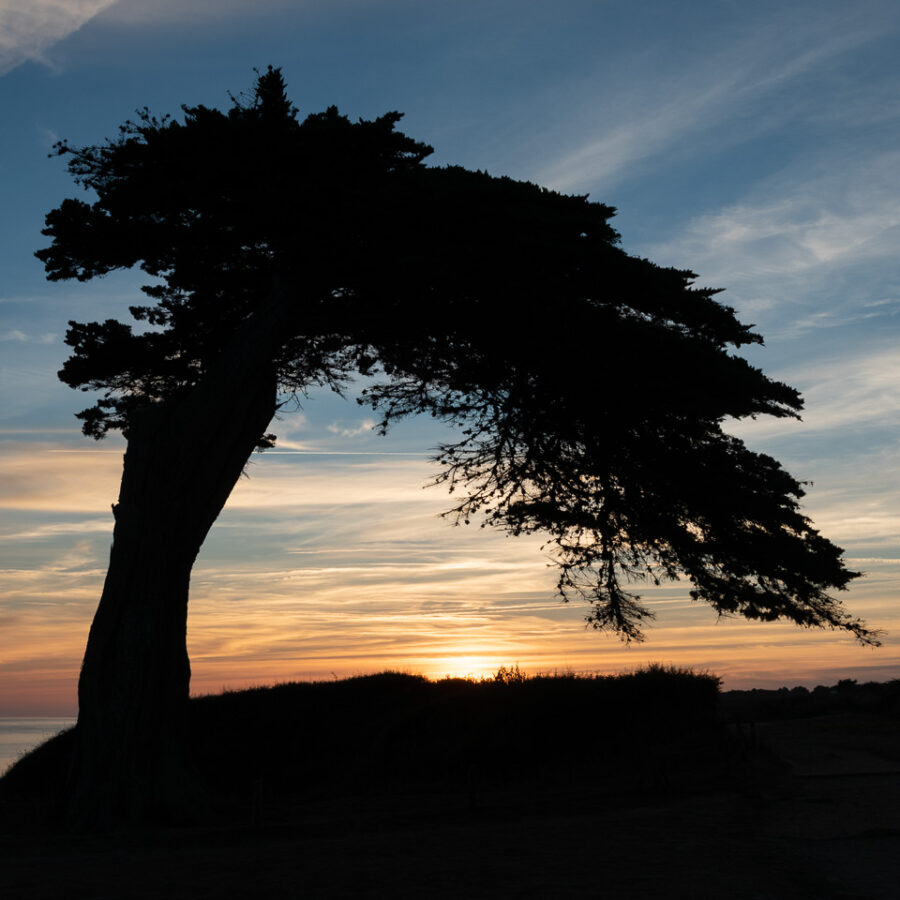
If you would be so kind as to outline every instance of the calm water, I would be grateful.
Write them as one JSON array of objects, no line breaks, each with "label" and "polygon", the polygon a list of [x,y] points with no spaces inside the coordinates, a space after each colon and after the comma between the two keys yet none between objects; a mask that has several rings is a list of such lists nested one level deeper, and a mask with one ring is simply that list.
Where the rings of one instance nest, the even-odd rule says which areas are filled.
[{"label": "calm water", "polygon": [[75,724],[75,717],[46,718],[42,717],[0,717],[0,776],[4,773],[8,767],[25,753],[62,730]]}]

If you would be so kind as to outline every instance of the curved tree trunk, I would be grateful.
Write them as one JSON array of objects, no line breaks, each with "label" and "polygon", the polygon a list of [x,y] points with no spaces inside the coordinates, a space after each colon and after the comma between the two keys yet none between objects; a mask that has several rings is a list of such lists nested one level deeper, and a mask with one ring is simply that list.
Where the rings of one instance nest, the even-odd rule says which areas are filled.
[{"label": "curved tree trunk", "polygon": [[201,545],[275,411],[277,386],[272,361],[273,341],[284,305],[274,293],[260,314],[203,380],[180,402],[148,407],[133,418],[127,434],[128,443],[118,504],[114,505],[115,525],[108,574],[90,632],[79,681],[79,712],[68,794],[68,819],[77,828],[104,827],[116,823],[191,819],[200,798],[190,776],[185,743],[190,671],[185,642],[190,571]]}]

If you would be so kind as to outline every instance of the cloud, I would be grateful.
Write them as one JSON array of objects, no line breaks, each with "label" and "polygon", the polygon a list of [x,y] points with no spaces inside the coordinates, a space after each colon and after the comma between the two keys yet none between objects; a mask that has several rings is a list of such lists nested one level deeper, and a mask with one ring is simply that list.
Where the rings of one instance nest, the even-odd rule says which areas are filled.
[{"label": "cloud", "polygon": [[102,11],[112,6],[116,0],[30,0],[26,3],[19,0],[0,0],[0,76],[27,61],[49,63],[44,53],[53,45],[76,31]]},{"label": "cloud", "polygon": [[[673,85],[648,105],[647,98],[634,95],[630,102],[622,103],[621,99],[616,103],[617,111],[596,116],[601,122],[586,130],[595,132],[576,147],[542,165],[533,177],[536,182],[560,191],[581,191],[601,183],[606,188],[623,176],[628,169],[657,154],[705,121],[717,118],[733,87],[733,79],[705,88],[698,84],[683,85],[678,92]],[[611,120],[621,123],[610,128]],[[622,113],[622,106],[632,111]],[[633,110],[642,110],[638,116]]]},{"label": "cloud", "polygon": [[771,375],[800,389],[806,402],[802,421],[765,418],[726,423],[726,430],[743,439],[750,447],[774,455],[796,477],[810,483],[803,501],[804,511],[827,537],[853,554],[895,555],[900,549],[900,446],[896,440],[900,427],[900,357],[892,343],[881,340],[862,345],[849,352],[816,355]]},{"label": "cloud", "polygon": [[[802,90],[787,103],[784,89],[833,64],[837,58],[882,37],[892,24],[886,20],[876,25],[869,16],[814,16],[799,22],[790,10],[777,22],[767,15],[742,31],[746,36],[736,41],[723,35],[721,48],[698,56],[699,62],[671,53],[670,46],[656,58],[650,49],[635,65],[652,75],[637,80],[637,87],[618,81],[618,73],[595,72],[580,85],[573,87],[565,105],[568,120],[578,125],[566,140],[562,123],[551,130],[555,146],[538,151],[543,160],[529,166],[531,179],[560,191],[608,190],[611,185],[636,172],[647,159],[661,156],[694,157],[699,147],[712,146],[719,150],[811,114],[803,104]],[[661,64],[659,58],[672,60]]]},{"label": "cloud", "polygon": [[146,26],[182,24],[192,22],[199,23],[241,17],[256,17],[281,10],[311,5],[308,1],[288,0],[211,0],[119,0],[110,5],[103,17],[105,22],[127,26]]},{"label": "cloud", "polygon": [[377,424],[375,420],[371,418],[367,418],[358,422],[358,424],[349,423],[345,420],[339,420],[332,423],[327,426],[327,430],[331,433],[344,438],[350,438],[370,433],[374,430]]},{"label": "cloud", "polygon": [[30,343],[51,344],[56,343],[59,339],[58,335],[51,333],[43,333],[36,335],[30,335],[19,329],[12,329],[4,332],[0,333],[0,342],[12,341],[22,343]]},{"label": "cloud", "polygon": [[900,191],[895,174],[900,166],[900,153],[893,152],[862,158],[833,160],[827,171],[810,174],[808,161],[781,173],[756,186],[750,199],[696,218],[675,241],[654,247],[654,252],[668,258],[687,258],[692,266],[714,276],[806,275],[812,270],[820,273],[849,263],[856,264],[879,258],[894,257],[900,235]]},{"label": "cloud", "polygon": [[[555,578],[535,536],[512,540],[490,529],[452,528],[436,516],[448,500],[441,490],[421,491],[430,466],[387,458],[368,460],[355,457],[268,458],[264,455],[208,537],[194,571],[188,635],[195,693],[296,678],[322,678],[401,667],[440,677],[477,657],[486,671],[517,662],[528,670],[622,671],[654,660],[708,668],[736,683],[758,684],[761,678],[822,681],[818,671],[843,667],[845,678],[863,663],[896,664],[890,647],[873,659],[836,634],[804,632],[787,625],[749,625],[737,620],[717,624],[713,611],[689,602],[682,583],[652,593],[660,616],[645,647],[624,648],[614,639],[582,629],[583,604],[559,604],[552,589]],[[106,510],[122,466],[119,452],[49,453],[47,444],[7,452],[0,479],[8,525],[3,542],[10,560],[0,579],[0,613],[10,619],[10,628],[0,630],[0,668],[8,688],[0,693],[0,708],[12,707],[22,682],[41,685],[48,698],[73,689],[88,627],[102,584],[111,518]],[[869,553],[857,564],[872,575],[847,598],[849,609],[883,627],[896,626],[897,564],[894,551],[887,560]],[[849,526],[879,530],[871,520],[885,512],[829,493],[823,503],[836,521],[845,513],[868,518]],[[32,712],[45,702],[37,692],[30,701]]]},{"label": "cloud", "polygon": [[111,536],[113,529],[112,517],[108,516],[103,518],[87,519],[81,518],[71,521],[49,523],[25,528],[21,531],[4,529],[3,534],[4,540],[11,541],[32,541],[53,540],[65,535],[82,535],[90,533],[97,533]]},{"label": "cloud", "polygon": [[865,148],[852,148],[821,161],[812,172],[808,161],[793,165],[755,186],[742,201],[693,218],[672,239],[639,248],[660,264],[687,267],[699,274],[700,283],[728,289],[723,300],[736,308],[743,319],[755,322],[767,340],[796,338],[818,330],[900,315],[900,278],[895,263],[900,237],[900,187],[895,176],[900,166],[900,152],[867,153]]},{"label": "cloud", "polygon": [[45,427],[35,426],[28,426],[15,428],[0,428],[0,436],[17,435],[28,435],[32,436],[53,434],[66,435],[75,435],[81,433],[79,429],[75,428]]},{"label": "cloud", "polygon": [[37,133],[43,145],[50,151],[52,147],[60,141],[60,136],[54,129],[37,124],[36,129]]},{"label": "cloud", "polygon": [[334,506],[408,503],[416,505],[435,504],[435,497],[446,500],[446,494],[439,490],[427,491],[422,488],[436,472],[436,468],[420,457],[418,462],[407,457],[380,456],[360,457],[342,453],[323,455],[287,454],[280,456],[274,453],[257,458],[248,470],[249,478],[238,481],[228,504],[229,508],[237,510],[265,510],[288,507],[299,510],[311,506]]},{"label": "cloud", "polygon": [[772,376],[801,390],[805,403],[802,422],[766,418],[736,426],[753,436],[782,435],[797,439],[812,435],[822,436],[830,431],[836,435],[868,427],[888,428],[896,431],[900,425],[900,358],[895,345],[876,343],[842,356],[815,357]]},{"label": "cloud", "polygon": [[58,452],[59,446],[35,442],[28,444],[11,443],[3,447],[0,456],[0,509],[51,513],[97,513],[108,510],[117,497],[122,467],[122,451],[113,449],[82,452]]},{"label": "cloud", "polygon": [[296,0],[217,0],[213,3],[206,0],[0,0],[0,76],[25,62],[32,61],[52,66],[47,51],[54,45],[68,37],[94,18],[107,24],[128,27],[201,23],[245,16],[255,17],[280,10],[297,8]]}]

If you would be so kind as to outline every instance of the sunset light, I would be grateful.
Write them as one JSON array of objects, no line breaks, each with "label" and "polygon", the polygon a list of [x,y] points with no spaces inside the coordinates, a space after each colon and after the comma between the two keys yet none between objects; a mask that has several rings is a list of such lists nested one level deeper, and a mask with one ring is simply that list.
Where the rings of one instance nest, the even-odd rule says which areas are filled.
[{"label": "sunset light", "polygon": [[[582,4],[565,16],[550,4],[486,4],[470,28],[450,6],[406,5],[401,13],[330,11],[330,5],[228,2],[215,15],[197,2],[146,4],[108,0],[63,4],[37,1],[13,17],[0,58],[6,100],[7,170],[16,173],[7,200],[0,315],[0,501],[3,542],[0,591],[0,715],[74,715],[79,668],[107,569],[125,442],[118,433],[97,444],[81,434],[73,414],[96,398],[71,391],[56,376],[71,350],[62,342],[68,323],[128,318],[128,306],[147,302],[138,270],[112,271],[101,279],[48,281],[34,251],[47,246],[43,217],[67,196],[84,196],[49,151],[60,137],[79,146],[109,137],[139,107],[178,117],[183,103],[225,108],[269,62],[281,67],[300,119],[336,104],[350,122],[401,109],[403,132],[436,147],[426,166],[458,165],[614,205],[622,249],[635,257],[698,272],[694,287],[724,288],[717,297],[766,340],[735,352],[804,395],[802,420],[762,415],[722,424],[755,451],[770,454],[806,486],[800,509],[862,576],[837,595],[851,614],[886,632],[880,649],[860,647],[845,633],[723,617],[690,599],[688,580],[633,586],[657,617],[646,625],[646,642],[629,644],[585,627],[586,604],[559,602],[552,549],[541,532],[512,538],[477,521],[455,528],[443,515],[460,496],[432,486],[434,448],[460,434],[427,415],[397,422],[384,438],[375,433],[379,415],[355,400],[377,380],[371,373],[347,384],[345,399],[322,387],[284,406],[268,428],[279,436],[275,450],[253,455],[202,547],[192,573],[187,636],[194,694],[293,680],[325,680],[386,669],[477,680],[516,663],[528,672],[613,673],[656,662],[714,671],[727,687],[882,680],[900,675],[900,489],[896,253],[898,196],[895,117],[888,113],[896,72],[897,9],[883,2],[775,7],[707,3],[676,13],[678,5],[650,4],[661,17],[656,31],[626,4]],[[549,297],[527,332],[542,334],[554,325],[559,298]],[[589,358],[596,336],[565,331],[574,362]],[[596,384],[598,404],[642,362],[639,351],[612,384]],[[153,69],[169,39],[192,49]],[[369,51],[383,40],[392,48],[387,69]]]},{"label": "sunset light", "polygon": [[0,785],[0,898],[483,898],[635,900],[898,897],[900,730],[900,8],[898,0],[445,0],[0,0]]},{"label": "sunset light", "polygon": [[436,661],[436,669],[441,670],[444,676],[450,678],[478,679],[492,676],[496,673],[502,664],[482,656],[460,656],[458,657],[449,657],[444,660]]}]

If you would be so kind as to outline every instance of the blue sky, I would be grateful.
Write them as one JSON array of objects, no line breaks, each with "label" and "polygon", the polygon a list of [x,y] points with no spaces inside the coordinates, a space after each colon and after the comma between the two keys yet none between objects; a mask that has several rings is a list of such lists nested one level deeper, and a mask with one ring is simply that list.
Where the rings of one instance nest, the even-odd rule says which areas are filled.
[{"label": "blue sky", "polygon": [[711,668],[732,686],[900,676],[900,351],[900,6],[891,2],[523,2],[446,2],[223,0],[0,0],[0,529],[0,713],[71,712],[78,666],[104,572],[123,444],[116,438],[98,446],[80,436],[72,414],[86,404],[56,380],[66,322],[122,316],[141,282],[131,272],[88,284],[48,284],[35,258],[44,214],[76,190],[50,148],[59,137],[76,144],[101,142],[139,107],[177,114],[181,103],[219,105],[252,84],[254,67],[281,65],[301,115],[334,104],[353,118],[399,109],[405,132],[436,147],[433,160],[510,175],[615,205],[624,248],[658,262],[694,270],[767,339],[748,355],[768,373],[801,389],[808,403],[803,421],[736,423],[733,430],[811,484],[804,509],[868,576],[842,597],[852,611],[889,631],[882,649],[868,651],[833,633],[723,620],[686,600],[686,585],[669,586],[653,595],[658,617],[645,645],[629,648],[582,628],[583,609],[558,604],[540,541],[515,541],[477,529],[454,529],[437,517],[448,498],[423,486],[431,471],[424,458],[441,436],[427,423],[409,421],[384,440],[372,435],[365,409],[319,394],[276,425],[283,452],[257,458],[210,537],[196,568],[189,637],[197,689],[404,667],[430,674],[478,673],[517,661],[530,670],[612,671],[654,660]]}]

